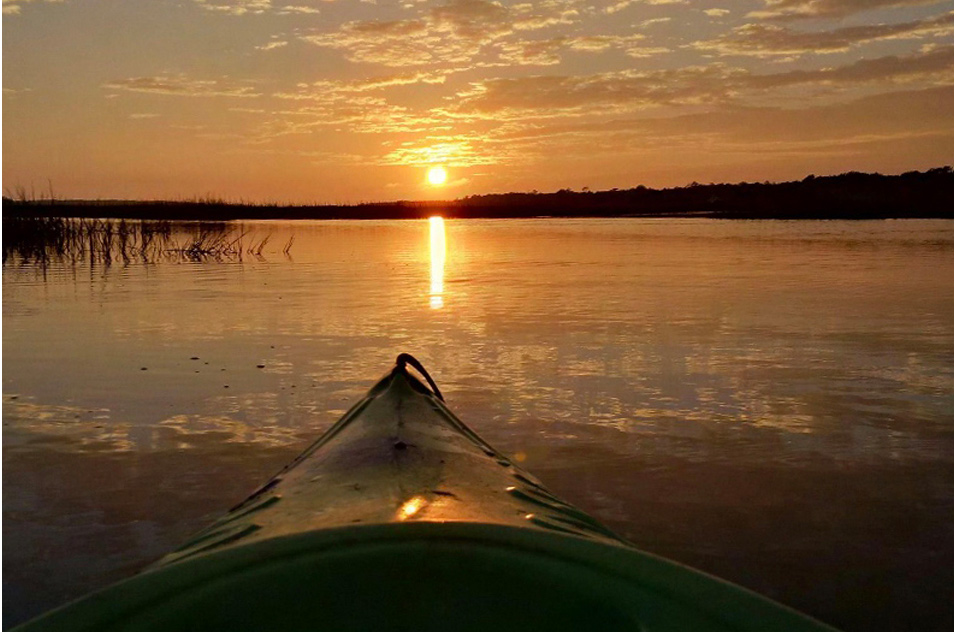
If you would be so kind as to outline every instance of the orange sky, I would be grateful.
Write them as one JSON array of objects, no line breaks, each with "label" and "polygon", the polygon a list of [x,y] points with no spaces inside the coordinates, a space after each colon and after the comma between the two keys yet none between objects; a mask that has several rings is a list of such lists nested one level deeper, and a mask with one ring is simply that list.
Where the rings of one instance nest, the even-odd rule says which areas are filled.
[{"label": "orange sky", "polygon": [[[454,197],[486,192],[682,185],[691,182],[784,180],[853,170],[892,173],[953,164],[953,3],[918,0],[631,0],[518,2],[397,0],[153,0],[143,4],[114,0],[3,0],[3,187],[47,191],[50,183],[57,198],[185,198],[208,195],[265,202],[345,202]],[[427,183],[426,170],[437,163],[447,167],[448,181],[438,188]]]}]

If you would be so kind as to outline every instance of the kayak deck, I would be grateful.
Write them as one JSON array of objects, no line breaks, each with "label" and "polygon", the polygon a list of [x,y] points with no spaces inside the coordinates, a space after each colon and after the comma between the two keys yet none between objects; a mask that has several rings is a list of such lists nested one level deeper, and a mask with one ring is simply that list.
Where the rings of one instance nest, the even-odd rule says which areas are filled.
[{"label": "kayak deck", "polygon": [[399,364],[338,422],[270,481],[185,545],[159,562],[160,566],[202,553],[295,533],[351,525],[425,521],[432,522],[475,522],[552,530],[609,542],[620,542],[620,538],[582,511],[555,497],[535,478],[483,441],[461,421],[436,396]]},{"label": "kayak deck", "polygon": [[587,514],[558,499],[537,480],[479,438],[447,408],[426,372],[431,390],[410,374],[401,355],[397,366],[328,431],[271,480],[211,526],[141,574],[27,624],[25,630],[257,630],[449,630],[584,630],[828,630],[826,626],[744,589],[634,549]]}]

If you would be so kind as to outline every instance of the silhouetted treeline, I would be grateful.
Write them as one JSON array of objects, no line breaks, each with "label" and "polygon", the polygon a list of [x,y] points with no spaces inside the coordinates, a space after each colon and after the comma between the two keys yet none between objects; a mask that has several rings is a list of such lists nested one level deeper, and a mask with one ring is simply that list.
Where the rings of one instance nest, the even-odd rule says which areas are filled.
[{"label": "silhouetted treeline", "polygon": [[516,193],[477,195],[451,201],[369,203],[354,205],[292,205],[236,204],[213,200],[181,202],[77,201],[3,199],[3,215],[185,220],[300,219],[412,219],[438,214],[451,218],[605,217],[702,217],[736,219],[870,219],[893,218],[953,218],[954,176],[952,167],[942,167],[923,172],[915,171],[893,176],[852,172],[834,176],[808,176],[800,181],[777,183],[698,184],[666,189],[636,188],[591,192],[566,189],[551,193]]}]

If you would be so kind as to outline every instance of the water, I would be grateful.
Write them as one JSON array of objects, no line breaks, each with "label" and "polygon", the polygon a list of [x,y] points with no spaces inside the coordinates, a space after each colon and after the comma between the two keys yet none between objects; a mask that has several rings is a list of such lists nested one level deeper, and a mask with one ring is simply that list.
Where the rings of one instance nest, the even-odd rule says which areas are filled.
[{"label": "water", "polygon": [[176,546],[275,472],[355,401],[403,350],[418,356],[440,384],[450,406],[485,438],[538,475],[557,493],[586,510],[641,547],[730,579],[848,630],[953,629],[953,221],[807,222],[619,219],[447,221],[440,240],[429,222],[250,223],[235,228],[250,240],[271,236],[260,257],[152,257],[149,262],[51,260],[43,267],[8,258],[3,267],[3,621],[4,627],[126,576]]}]

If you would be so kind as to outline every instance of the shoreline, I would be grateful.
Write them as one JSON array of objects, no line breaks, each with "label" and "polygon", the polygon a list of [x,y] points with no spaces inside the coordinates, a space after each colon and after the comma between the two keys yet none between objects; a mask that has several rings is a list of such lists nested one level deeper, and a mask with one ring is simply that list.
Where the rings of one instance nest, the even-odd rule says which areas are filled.
[{"label": "shoreline", "polygon": [[923,172],[909,172],[894,176],[852,172],[836,176],[816,177],[785,183],[691,184],[682,188],[652,189],[642,186],[627,190],[589,191],[562,190],[551,193],[514,193],[479,195],[449,201],[400,201],[346,205],[317,205],[232,203],[221,200],[176,201],[74,200],[3,198],[3,217],[64,217],[115,219],[232,221],[237,220],[309,220],[422,219],[436,214],[451,219],[612,218],[678,218],[812,220],[953,219],[954,179],[952,167],[942,167]]}]

